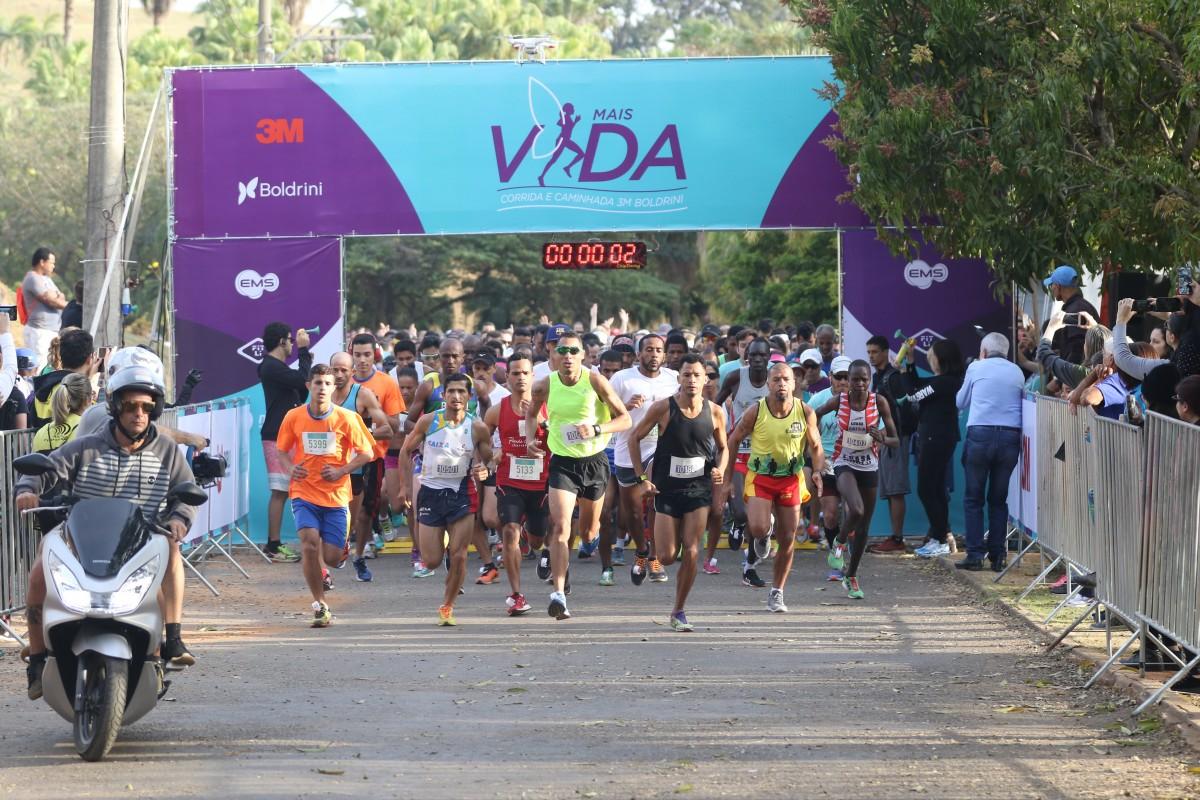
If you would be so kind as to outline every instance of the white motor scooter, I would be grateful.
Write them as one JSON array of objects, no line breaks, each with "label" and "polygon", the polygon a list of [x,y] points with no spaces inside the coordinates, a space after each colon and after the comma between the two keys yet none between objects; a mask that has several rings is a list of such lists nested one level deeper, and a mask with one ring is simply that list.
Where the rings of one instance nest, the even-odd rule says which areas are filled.
[{"label": "white motor scooter", "polygon": [[[48,657],[42,675],[44,701],[73,726],[76,750],[87,761],[101,760],[110,750],[122,725],[134,722],[152,711],[167,689],[158,653],[164,621],[157,597],[170,557],[169,533],[154,520],[146,520],[138,507],[125,499],[56,497],[44,499],[45,505],[25,513],[46,512],[63,522],[45,535],[41,551],[46,588],[42,622]],[[198,507],[207,500],[206,492],[190,481],[174,487],[168,495],[168,511],[179,503]],[[53,470],[53,462],[43,454],[32,454],[15,459],[12,466],[23,475],[41,475]]]}]

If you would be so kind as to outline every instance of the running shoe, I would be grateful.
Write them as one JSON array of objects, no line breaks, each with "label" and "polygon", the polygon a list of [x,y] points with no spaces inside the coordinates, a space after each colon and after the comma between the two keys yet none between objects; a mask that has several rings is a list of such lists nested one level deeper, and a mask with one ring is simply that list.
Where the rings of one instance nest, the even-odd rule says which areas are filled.
[{"label": "running shoe", "polygon": [[827,555],[827,566],[834,570],[840,570],[844,568],[845,545],[837,542]]},{"label": "running shoe", "polygon": [[444,605],[439,607],[438,612],[438,625],[448,627],[458,625],[454,617],[453,612],[454,610],[452,606]]},{"label": "running shoe", "polygon": [[756,554],[759,559],[767,559],[771,554],[771,540],[769,536],[753,539],[753,546]]},{"label": "running shoe", "polygon": [[720,572],[716,558],[712,558],[705,563],[703,567],[703,572],[706,574],[715,575],[720,574]]},{"label": "running shoe", "polygon": [[929,544],[917,554],[924,558],[933,558],[948,555],[952,552],[948,543],[944,543],[940,542],[935,539],[931,539]]},{"label": "running shoe", "polygon": [[374,533],[374,549],[378,552],[383,550],[386,545],[386,541],[383,535],[379,533]]},{"label": "running shoe", "polygon": [[844,573],[842,569],[833,569],[828,572],[827,577],[827,582],[840,582],[845,578]]},{"label": "running shoe", "polygon": [[353,562],[356,574],[356,580],[360,582],[368,582],[372,581],[372,574],[366,566],[366,562],[364,558],[356,558]]},{"label": "running shoe", "polygon": [[638,554],[634,563],[631,568],[631,582],[636,586],[641,586],[647,575],[647,568],[648,556]]},{"label": "running shoe", "polygon": [[615,586],[614,575],[614,571],[611,567],[606,569],[603,569],[599,580],[599,586]]},{"label": "running shoe", "polygon": [[514,593],[506,598],[507,613],[511,616],[515,616],[524,614],[531,610],[531,607],[521,593]]},{"label": "running shoe", "polygon": [[551,574],[550,556],[548,550],[543,549],[540,556],[536,569],[536,574],[539,579],[544,581],[550,578]]},{"label": "running shoe", "polygon": [[727,543],[730,550],[738,551],[741,550],[744,542],[744,523],[734,523],[729,530],[727,539]]},{"label": "running shoe", "polygon": [[653,582],[668,582],[669,577],[665,569],[657,558],[653,558],[650,563],[649,581]]},{"label": "running shoe", "polygon": [[879,554],[902,554],[907,552],[907,548],[902,540],[897,540],[893,538],[889,537],[878,543],[869,545],[868,552]]},{"label": "running shoe", "polygon": [[693,625],[688,621],[683,610],[673,613],[670,619],[670,625],[672,629],[677,632],[692,632],[694,629]]},{"label": "running shoe", "polygon": [[273,562],[282,563],[293,563],[300,560],[300,555],[289,547],[281,543],[277,547],[274,551],[269,551],[268,554]]},{"label": "running shoe", "polygon": [[322,580],[324,591],[331,591],[334,589],[334,585],[330,571],[326,568],[322,568]]},{"label": "running shoe", "polygon": [[589,542],[581,542],[578,550],[577,557],[578,559],[583,560],[589,559],[593,557],[599,545],[599,539],[597,538]]},{"label": "running shoe", "polygon": [[624,547],[620,546],[614,546],[612,552],[612,564],[615,566],[625,566],[626,564]]},{"label": "running shoe", "polygon": [[753,568],[744,570],[742,579],[743,585],[755,588],[762,588],[766,586],[765,582],[761,579]]},{"label": "running shoe", "polygon": [[331,611],[326,603],[318,601],[312,602],[313,616],[311,627],[318,628],[329,627],[332,617]]},{"label": "running shoe", "polygon": [[35,700],[40,699],[43,695],[43,683],[42,678],[44,669],[47,659],[47,654],[44,652],[28,658],[27,677],[28,682],[27,695],[30,700]]},{"label": "running shoe", "polygon": [[436,574],[436,570],[430,569],[422,561],[416,561],[413,565],[412,578],[426,578],[434,576]]},{"label": "running shoe", "polygon": [[814,524],[807,525],[808,538],[814,542],[819,542],[823,540],[823,536],[822,529],[818,526]]},{"label": "running shoe", "polygon": [[864,593],[860,587],[857,577],[847,577],[842,580],[842,587],[847,590],[847,596],[851,599],[865,599]]},{"label": "running shoe", "polygon": [[160,653],[166,669],[171,670],[180,670],[195,664],[195,657],[179,637],[164,639],[160,649]]},{"label": "running shoe", "polygon": [[571,615],[567,608],[565,594],[558,592],[553,592],[550,596],[550,601],[548,609],[548,615],[559,620],[569,619]]},{"label": "running shoe", "polygon": [[928,538],[924,544],[914,549],[914,554],[924,558],[929,557],[929,552],[938,542],[932,538]]},{"label": "running shoe", "polygon": [[769,593],[767,603],[767,611],[775,613],[785,613],[788,609],[783,600],[782,590],[772,588]]},{"label": "running shoe", "polygon": [[376,558],[376,550],[373,541],[368,541],[364,546],[362,558],[368,559],[372,559]]},{"label": "running shoe", "polygon": [[482,585],[489,585],[495,582],[499,579],[499,570],[493,565],[490,565],[480,568],[480,574],[475,583]]}]

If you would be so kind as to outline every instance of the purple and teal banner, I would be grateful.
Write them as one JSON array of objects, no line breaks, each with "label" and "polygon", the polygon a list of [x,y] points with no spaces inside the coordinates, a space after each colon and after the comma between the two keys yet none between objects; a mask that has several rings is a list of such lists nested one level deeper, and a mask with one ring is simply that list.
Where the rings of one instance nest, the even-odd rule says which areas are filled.
[{"label": "purple and teal banner", "polygon": [[828,58],[565,61],[544,63],[483,62],[173,70],[174,235],[185,238],[333,235],[436,234],[682,229],[830,228],[869,225],[858,209],[834,200],[848,188],[844,170],[822,141],[831,135],[834,115],[815,91],[833,78]]},{"label": "purple and teal banner", "polygon": [[194,403],[246,392],[261,404],[257,367],[263,356],[262,332],[267,323],[278,320],[296,328],[320,329],[312,337],[314,357],[323,361],[342,347],[341,268],[341,244],[337,238],[203,241],[177,241],[172,249],[175,311],[176,375],[180,382],[191,369],[201,369],[205,376],[193,395]]},{"label": "purple and teal banner", "polygon": [[930,245],[924,243],[913,257],[895,256],[872,230],[841,232],[842,305],[844,350],[849,356],[865,358],[866,340],[875,334],[887,337],[894,355],[906,337],[916,338],[917,365],[926,368],[925,355],[938,339],[952,339],[958,343],[965,358],[978,357],[981,339],[974,326],[1012,336],[1012,299],[1006,294],[999,300],[994,292],[995,277],[983,260],[946,258]]}]

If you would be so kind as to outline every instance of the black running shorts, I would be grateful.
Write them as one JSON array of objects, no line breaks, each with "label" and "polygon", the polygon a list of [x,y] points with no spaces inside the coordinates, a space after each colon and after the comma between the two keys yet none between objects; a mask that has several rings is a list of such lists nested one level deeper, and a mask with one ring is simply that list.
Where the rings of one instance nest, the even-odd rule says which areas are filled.
[{"label": "black running shorts", "polygon": [[574,458],[552,454],[549,467],[548,487],[570,492],[583,499],[595,502],[603,499],[609,478],[609,463],[604,451],[585,458]]},{"label": "black running shorts", "polygon": [[498,515],[502,525],[519,524],[523,522],[526,531],[530,536],[541,538],[546,535],[548,528],[548,497],[546,492],[501,486],[496,486]]}]

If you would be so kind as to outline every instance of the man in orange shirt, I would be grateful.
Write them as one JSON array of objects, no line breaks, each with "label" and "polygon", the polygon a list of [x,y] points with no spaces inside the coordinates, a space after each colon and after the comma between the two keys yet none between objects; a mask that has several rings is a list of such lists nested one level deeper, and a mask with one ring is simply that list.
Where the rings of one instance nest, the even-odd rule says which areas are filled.
[{"label": "man in orange shirt", "polygon": [[[354,519],[355,542],[353,563],[358,581],[369,582],[373,577],[366,565],[365,547],[372,538],[373,523],[379,514],[384,486],[388,487],[387,498],[393,510],[403,507],[404,491],[399,480],[397,455],[403,436],[388,437],[384,436],[376,441],[373,460],[363,469],[363,501]],[[374,393],[394,434],[401,431],[399,418],[406,408],[395,379],[375,368],[376,340],[371,333],[362,333],[353,337],[350,350],[354,365],[353,380],[357,385],[368,388]],[[391,474],[385,483],[385,472]]]},{"label": "man in orange shirt", "polygon": [[323,577],[326,563],[335,564],[341,559],[348,526],[348,507],[351,497],[350,474],[373,461],[376,444],[359,415],[337,406],[332,401],[335,383],[331,368],[324,364],[313,365],[308,376],[309,402],[288,412],[281,423],[277,440],[280,461],[290,478],[289,496],[302,545],[303,573],[313,599],[313,627],[327,627],[333,617],[325,600]]}]

